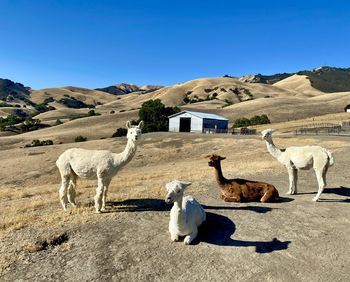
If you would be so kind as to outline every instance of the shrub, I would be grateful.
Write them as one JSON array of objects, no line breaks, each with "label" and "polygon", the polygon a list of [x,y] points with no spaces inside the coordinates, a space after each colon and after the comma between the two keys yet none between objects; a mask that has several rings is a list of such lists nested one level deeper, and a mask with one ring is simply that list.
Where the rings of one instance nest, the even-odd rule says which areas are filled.
[{"label": "shrub", "polygon": [[183,100],[184,103],[187,104],[192,100],[190,98],[186,96]]},{"label": "shrub", "polygon": [[250,125],[250,123],[249,119],[245,118],[240,118],[242,119],[238,119],[234,121],[233,127],[235,128],[242,127],[246,127]]},{"label": "shrub", "polygon": [[254,125],[263,124],[269,124],[270,122],[270,121],[267,115],[264,114],[260,116],[257,115],[253,117],[250,119],[244,118],[238,119],[234,121],[233,128],[241,127],[245,127]]},{"label": "shrub", "polygon": [[87,137],[84,137],[80,135],[81,136],[77,136],[75,139],[75,142],[82,142],[87,141]]},{"label": "shrub", "polygon": [[39,139],[36,139],[32,140],[31,144],[24,145],[26,146],[24,147],[29,147],[44,146],[53,145],[53,141],[51,140],[46,140],[40,141]]},{"label": "shrub", "polygon": [[46,98],[43,102],[43,104],[47,104],[51,102],[52,102],[56,101],[53,99],[55,98],[50,97]]},{"label": "shrub", "polygon": [[112,110],[111,109],[110,114],[114,114],[115,112],[116,111]]},{"label": "shrub", "polygon": [[92,108],[96,107],[94,105],[90,105],[83,102],[74,98],[75,97],[67,97],[65,98],[61,98],[58,102],[70,108]]},{"label": "shrub", "polygon": [[64,123],[59,119],[57,119],[55,123],[56,126]]},{"label": "shrub", "polygon": [[119,137],[126,136],[127,134],[127,129],[125,128],[118,128],[114,134],[113,133],[112,137]]},{"label": "shrub", "polygon": [[98,113],[97,113],[93,110],[89,110],[87,116],[98,116],[102,114]]}]

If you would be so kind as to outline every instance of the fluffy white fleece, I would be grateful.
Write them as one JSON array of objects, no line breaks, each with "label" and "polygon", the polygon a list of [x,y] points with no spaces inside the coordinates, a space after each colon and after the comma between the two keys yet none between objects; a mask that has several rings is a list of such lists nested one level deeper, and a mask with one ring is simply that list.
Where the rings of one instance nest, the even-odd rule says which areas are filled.
[{"label": "fluffy white fleece", "polygon": [[326,180],[327,169],[334,164],[334,160],[330,151],[320,146],[295,146],[289,147],[284,150],[281,150],[274,145],[272,138],[273,129],[267,129],[261,132],[263,138],[266,142],[267,148],[271,155],[277,159],[282,164],[286,166],[289,176],[289,180],[290,184],[288,194],[297,194],[297,173],[299,169],[306,170],[313,168],[317,178],[319,188],[317,195],[312,199],[317,202],[327,183]]},{"label": "fluffy white fleece", "polygon": [[190,244],[197,236],[198,232],[198,228],[206,219],[206,214],[202,206],[191,196],[187,196],[183,197],[183,193],[186,187],[187,187],[191,184],[190,182],[174,180],[166,184],[166,190],[167,194],[165,200],[167,203],[172,204],[173,202],[173,206],[170,212],[169,230],[171,237],[171,241],[178,241],[180,237],[184,237],[184,244]]},{"label": "fluffy white fleece", "polygon": [[136,152],[137,147],[136,142],[141,136],[141,128],[143,123],[142,120],[138,126],[131,126],[129,120],[126,125],[128,129],[127,136],[127,143],[123,152],[116,154],[106,150],[89,150],[77,148],[68,149],[60,155],[56,163],[61,175],[61,186],[59,192],[60,200],[64,210],[66,210],[68,202],[74,207],[76,207],[75,195],[76,181],[77,177],[89,179],[97,179],[98,181],[95,198],[95,208],[98,213],[104,210],[105,206],[108,188],[113,176],[132,159]]}]

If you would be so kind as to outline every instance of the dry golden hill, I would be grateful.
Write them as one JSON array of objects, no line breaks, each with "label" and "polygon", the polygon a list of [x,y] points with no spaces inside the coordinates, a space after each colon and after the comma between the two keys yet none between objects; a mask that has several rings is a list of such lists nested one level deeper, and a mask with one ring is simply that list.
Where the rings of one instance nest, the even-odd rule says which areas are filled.
[{"label": "dry golden hill", "polygon": [[99,106],[100,109],[112,109],[119,112],[133,110],[140,108],[142,103],[150,99],[161,99],[164,104],[171,106],[179,106],[184,109],[213,112],[224,116],[232,121],[237,118],[246,117],[251,117],[258,114],[267,114],[275,122],[285,121],[316,116],[331,113],[343,112],[344,108],[349,102],[350,92],[330,93],[324,93],[315,89],[310,85],[310,81],[305,76],[295,75],[279,82],[274,85],[255,83],[246,83],[233,78],[205,78],[193,80],[185,83],[168,86],[148,94],[134,94],[124,95],[115,101]]},{"label": "dry golden hill", "polygon": [[134,93],[116,96],[104,92],[75,87],[55,88],[50,88],[36,91],[32,91],[30,98],[36,103],[40,103],[49,97],[58,100],[64,97],[72,97],[87,104],[96,104],[95,112],[102,115],[82,119],[70,120],[78,116],[86,115],[90,108],[78,109],[68,108],[56,102],[49,103],[58,109],[46,112],[35,116],[45,124],[54,125],[57,119],[64,121],[63,125],[42,130],[38,133],[29,133],[23,134],[27,143],[37,137],[51,139],[55,142],[72,142],[77,135],[82,135],[94,139],[109,137],[119,127],[123,127],[127,119],[138,119],[138,110],[144,102],[153,99],[161,99],[166,106],[178,106],[182,109],[215,113],[228,118],[231,125],[235,119],[245,117],[249,118],[255,115],[267,114],[272,123],[284,122],[344,112],[344,107],[349,104],[350,92],[324,93],[312,88],[309,80],[305,76],[294,75],[272,85],[267,84],[243,82],[238,79],[229,77],[219,78],[204,78],[192,80],[187,82],[165,87],[149,93]]},{"label": "dry golden hill", "polygon": [[[104,92],[96,90],[92,90],[84,88],[73,87],[67,86],[69,87],[57,88],[47,88],[45,89],[32,91],[29,98],[35,103],[41,103],[47,98],[51,97],[57,101],[63,98],[68,97],[72,97],[83,102],[87,104],[95,105],[102,104],[113,101],[117,98],[114,95]],[[57,103],[51,106],[64,108],[64,106]]]},{"label": "dry golden hill", "polygon": [[311,86],[311,83],[307,76],[294,74],[295,75],[293,75],[278,82],[273,84],[275,86],[285,89],[293,90],[298,92],[304,95],[305,96],[315,96],[324,94],[324,92],[318,90]]}]

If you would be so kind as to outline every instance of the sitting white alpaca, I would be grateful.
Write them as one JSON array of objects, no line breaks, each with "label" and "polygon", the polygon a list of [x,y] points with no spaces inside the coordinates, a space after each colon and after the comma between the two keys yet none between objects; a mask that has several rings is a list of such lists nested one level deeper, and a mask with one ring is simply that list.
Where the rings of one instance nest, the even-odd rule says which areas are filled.
[{"label": "sitting white alpaca", "polygon": [[60,155],[56,163],[61,175],[62,182],[59,191],[60,200],[64,210],[66,210],[68,201],[74,207],[76,207],[75,195],[76,181],[77,177],[89,179],[97,179],[98,181],[95,198],[95,207],[97,214],[106,209],[105,206],[108,188],[112,178],[124,166],[132,159],[136,152],[137,147],[136,142],[141,136],[141,129],[143,122],[141,121],[138,126],[131,126],[129,120],[126,124],[128,130],[127,133],[127,145],[122,153],[116,154],[106,150],[89,150],[77,148],[68,149]]},{"label": "sitting white alpaca", "polygon": [[316,175],[319,187],[317,195],[312,199],[317,202],[327,183],[326,180],[327,169],[334,164],[334,160],[330,151],[320,146],[313,146],[289,147],[284,150],[281,150],[275,146],[272,140],[272,129],[267,129],[261,132],[263,138],[266,142],[267,148],[271,155],[277,159],[281,163],[286,166],[288,171],[290,184],[288,194],[297,194],[297,172],[299,169],[303,169],[307,170],[313,167]]},{"label": "sitting white alpaca", "polygon": [[166,184],[166,188],[167,194],[165,199],[166,203],[170,204],[174,204],[171,210],[170,215],[169,230],[171,237],[171,241],[178,241],[180,236],[185,236],[184,240],[184,244],[190,244],[197,236],[198,232],[198,228],[206,219],[206,215],[204,210],[200,204],[191,196],[187,196],[183,197],[183,193],[186,187],[187,187],[192,183],[188,182],[175,180]]}]

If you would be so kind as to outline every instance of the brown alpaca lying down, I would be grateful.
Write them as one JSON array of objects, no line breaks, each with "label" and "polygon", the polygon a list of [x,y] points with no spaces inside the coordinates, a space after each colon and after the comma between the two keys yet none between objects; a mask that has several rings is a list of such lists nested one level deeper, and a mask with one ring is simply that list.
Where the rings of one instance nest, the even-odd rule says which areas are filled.
[{"label": "brown alpaca lying down", "polygon": [[208,165],[215,168],[216,176],[217,181],[221,189],[222,194],[221,197],[224,201],[229,202],[259,201],[264,202],[273,202],[279,200],[279,195],[277,189],[272,185],[267,183],[247,180],[243,179],[227,179],[223,176],[221,168],[221,160],[224,160],[226,158],[214,154],[207,156],[211,159],[209,160]]}]

